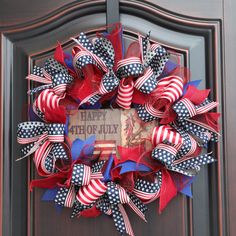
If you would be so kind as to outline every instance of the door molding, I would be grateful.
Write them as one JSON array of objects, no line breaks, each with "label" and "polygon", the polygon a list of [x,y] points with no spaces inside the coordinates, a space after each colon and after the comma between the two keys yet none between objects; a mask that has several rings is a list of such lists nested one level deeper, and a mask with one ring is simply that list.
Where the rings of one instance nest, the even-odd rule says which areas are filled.
[{"label": "door molding", "polygon": [[[73,2],[53,11],[49,14],[39,19],[29,22],[0,28],[1,34],[1,43],[0,47],[1,51],[1,104],[1,114],[0,118],[1,124],[1,141],[0,145],[1,151],[0,176],[2,184],[0,191],[1,200],[0,205],[4,211],[0,218],[3,235],[12,235],[12,228],[14,228],[23,235],[26,235],[28,230],[22,222],[26,222],[28,214],[27,209],[28,202],[24,200],[28,198],[27,184],[29,180],[27,174],[29,163],[23,162],[16,164],[14,161],[19,154],[19,148],[16,142],[16,123],[21,121],[22,108],[16,104],[27,104],[28,97],[24,94],[28,86],[27,82],[20,79],[26,75],[30,65],[28,58],[39,53],[38,49],[40,45],[34,45],[38,36],[57,29],[62,25],[72,22],[77,19],[96,14],[107,15],[107,19],[112,15],[112,11],[118,13],[119,16],[126,15],[130,15],[138,17],[168,29],[182,33],[186,33],[203,37],[205,44],[207,86],[213,89],[212,98],[218,100],[221,104],[225,104],[223,78],[224,64],[222,40],[222,23],[220,19],[203,19],[192,17],[187,17],[167,10],[145,1],[129,0],[120,0],[120,4],[117,4],[115,8],[109,7],[104,0],[95,0],[91,1]],[[226,171],[223,156],[227,156],[224,143],[227,131],[225,127],[226,119],[224,107],[221,107],[218,111],[222,113],[222,141],[214,147],[215,155],[219,157],[217,164],[209,167],[209,181],[211,182],[210,209],[210,227],[212,230],[211,235],[227,235],[227,227],[226,189],[225,180]],[[193,221],[194,223],[193,203],[190,199],[188,203],[190,220],[190,228],[186,230],[190,236],[194,234]],[[52,44],[47,46],[41,45],[45,52],[49,52],[55,45]],[[125,29],[124,34],[132,36],[132,29]],[[12,200],[17,198],[19,193],[20,195],[17,204],[13,205]],[[21,68],[17,61],[24,61],[25,67]],[[94,26],[99,28],[100,21]],[[111,18],[106,22],[111,24]],[[17,101],[11,98],[18,98]],[[65,41],[62,42],[67,45]]]}]

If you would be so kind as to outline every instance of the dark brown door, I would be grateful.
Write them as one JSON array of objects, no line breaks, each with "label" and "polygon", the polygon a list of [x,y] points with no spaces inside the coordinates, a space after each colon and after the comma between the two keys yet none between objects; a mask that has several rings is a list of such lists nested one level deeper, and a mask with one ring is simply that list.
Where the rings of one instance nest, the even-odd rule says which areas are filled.
[{"label": "dark brown door", "polygon": [[10,0],[1,2],[0,16],[1,46],[1,172],[1,231],[4,236],[21,236],[30,235],[34,236],[95,235],[117,235],[112,220],[104,216],[94,219],[69,220],[70,211],[65,210],[61,214],[57,213],[52,204],[39,201],[43,192],[39,190],[30,193],[28,186],[30,179],[35,176],[31,161],[14,162],[19,155],[19,146],[16,142],[16,127],[18,123],[27,117],[26,111],[27,104],[31,102],[31,98],[26,96],[26,91],[31,85],[24,79],[33,64],[39,64],[47,57],[52,54],[58,39],[66,49],[72,48],[73,44],[69,37],[76,37],[82,30],[92,37],[98,30],[102,31],[105,25],[119,21],[124,25],[124,34],[127,45],[130,40],[137,39],[137,32],[144,34],[151,30],[152,39],[166,46],[171,52],[179,57],[183,65],[190,68],[192,75],[191,80],[203,79],[202,87],[213,89],[212,97],[221,103],[218,111],[222,113],[221,125],[222,135],[220,143],[212,147],[217,158],[218,162],[202,170],[193,186],[194,199],[189,199],[179,194],[160,216],[157,212],[156,202],[150,205],[147,218],[149,223],[144,223],[129,211],[130,218],[136,235],[141,236],[148,235],[177,236],[192,235],[197,236],[236,235],[236,225],[234,221],[236,214],[236,189],[234,178],[236,171],[235,147],[236,129],[236,112],[235,108],[236,96],[235,90],[236,84],[234,76],[236,68],[235,58],[236,44],[235,14],[236,2],[231,0],[182,0],[176,1],[154,0],[150,1],[120,0],[66,1],[40,0],[42,1]]}]

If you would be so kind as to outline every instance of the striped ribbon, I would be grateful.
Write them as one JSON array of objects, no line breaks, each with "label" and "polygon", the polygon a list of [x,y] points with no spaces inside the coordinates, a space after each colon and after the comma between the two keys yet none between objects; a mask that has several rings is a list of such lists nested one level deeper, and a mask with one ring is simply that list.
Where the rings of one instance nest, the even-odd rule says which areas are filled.
[{"label": "striped ribbon", "polygon": [[33,94],[39,92],[41,92],[34,102],[33,107],[34,112],[41,118],[44,119],[44,115],[45,111],[48,108],[52,110],[58,108],[59,108],[59,104],[60,100],[64,98],[67,88],[73,81],[73,76],[69,75],[67,69],[62,65],[58,62],[52,58],[49,58],[45,63],[43,68],[36,66],[35,65],[33,69],[33,73],[26,77],[29,80],[47,84],[33,89],[29,91],[29,94]]},{"label": "striped ribbon", "polygon": [[163,126],[158,126],[153,129],[152,134],[152,142],[153,146],[155,146],[160,143],[164,141],[167,141],[173,145],[177,146],[181,146],[183,142],[183,139],[179,133],[175,131],[174,130],[171,126],[167,125],[161,125]]},{"label": "striped ribbon", "polygon": [[141,179],[137,179],[137,180],[135,183],[134,190],[133,188],[133,193],[146,204],[152,202],[158,198],[159,196],[162,183],[162,175],[161,171],[158,171],[156,174],[154,181],[152,182]]},{"label": "striped ribbon", "polygon": [[177,113],[178,117],[178,120],[181,120],[179,121],[193,117],[197,115],[203,114],[209,111],[217,106],[218,104],[217,102],[213,102],[208,99],[206,99],[202,104],[195,106],[188,98],[184,98],[175,103],[173,107],[173,110]]},{"label": "striped ribbon", "polygon": [[[175,125],[173,127],[164,125],[166,126],[161,126],[153,128],[152,139],[152,143],[154,147],[151,155],[153,159],[157,160],[164,164],[168,169],[190,176],[195,175],[200,169],[200,165],[207,164],[214,161],[214,158],[209,155],[202,155],[198,156],[198,153],[200,153],[202,147],[208,142],[211,137],[210,133],[205,132],[200,134],[198,132],[198,139],[190,134],[184,129]],[[190,170],[189,165],[192,169]]]},{"label": "striped ribbon", "polygon": [[[135,213],[141,218],[146,221],[145,217],[145,213],[147,209],[145,205],[134,195],[130,193],[128,194],[124,188],[117,184],[113,182],[103,183],[103,175],[101,174],[101,170],[106,161],[101,161],[90,167],[83,164],[74,164],[71,177],[70,186],[74,186],[79,188],[74,199],[76,203],[76,208],[73,212],[73,218],[78,212],[78,214],[84,209],[90,208],[92,206],[96,205],[96,207],[106,214],[112,214],[116,228],[121,233],[126,233],[133,236],[133,231],[131,226],[127,215],[123,207],[123,204],[128,204]],[[64,206],[67,205],[71,206],[71,204],[66,203],[67,198],[72,199],[71,196],[74,197],[74,195],[68,190],[62,189],[64,190],[59,191],[56,198],[56,202]],[[66,196],[69,195],[69,197],[64,197],[60,202],[59,196],[62,195],[61,191],[66,192]]]},{"label": "striped ribbon", "polygon": [[[154,44],[147,48],[144,48],[144,41],[139,37],[140,46],[142,53],[142,60],[138,57],[130,57],[118,61],[116,71],[113,71],[114,61],[114,49],[110,41],[103,37],[97,38],[91,41],[82,32],[77,39],[73,39],[78,45],[73,49],[74,55],[73,62],[74,68],[78,69],[80,75],[84,66],[91,64],[96,66],[105,73],[99,86],[98,90],[88,95],[81,101],[80,105],[88,102],[93,105],[104,95],[114,90],[118,87],[116,102],[118,105],[124,109],[128,109],[131,107],[134,88],[145,94],[150,94],[157,86],[157,78],[162,72],[169,57],[167,51],[158,44]],[[149,37],[146,36],[147,44],[149,43]],[[130,82],[128,77],[133,78]],[[136,81],[132,81],[135,77]]]},{"label": "striped ribbon", "polygon": [[124,109],[130,109],[131,104],[132,102],[132,98],[134,90],[134,82],[131,80],[128,82],[125,78],[121,80],[120,83],[118,90],[117,98],[116,99],[116,103],[121,107]]},{"label": "striped ribbon", "polygon": [[[140,118],[141,119],[146,122],[161,118],[165,118],[167,116],[166,111],[170,110],[169,109],[169,106],[179,99],[181,97],[183,90],[183,79],[177,76],[169,76],[164,78],[159,81],[156,88],[152,93],[152,96],[156,99],[149,99],[145,105],[140,105],[137,109],[138,114]],[[167,101],[165,104],[166,110],[165,108],[163,112],[163,107],[160,109],[155,107],[157,106],[163,102],[163,101]]]},{"label": "striped ribbon", "polygon": [[54,124],[46,124],[42,122],[37,122],[31,121],[33,122],[23,122],[18,125],[17,135],[17,139],[18,143],[27,145],[22,149],[23,157],[19,158],[18,160],[22,159],[34,153],[34,161],[39,174],[42,176],[47,176],[52,174],[56,172],[55,165],[56,160],[61,159],[68,159],[66,152],[62,143],[64,142],[64,133],[65,125],[56,123]]}]

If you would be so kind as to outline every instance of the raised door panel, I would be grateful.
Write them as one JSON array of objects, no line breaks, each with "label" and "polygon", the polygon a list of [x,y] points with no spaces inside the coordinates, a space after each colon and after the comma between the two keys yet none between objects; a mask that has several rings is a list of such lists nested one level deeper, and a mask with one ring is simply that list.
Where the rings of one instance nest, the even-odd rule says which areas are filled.
[{"label": "raised door panel", "polygon": [[[103,31],[106,24],[106,10],[104,1],[95,1],[83,3],[72,4],[43,21],[32,26],[7,32],[2,35],[3,85],[3,95],[4,99],[3,108],[5,112],[3,118],[4,124],[3,163],[3,214],[3,235],[72,235],[117,235],[113,222],[109,217],[104,216],[94,219],[88,219],[70,220],[70,210],[64,210],[58,215],[52,203],[41,202],[42,190],[37,190],[30,192],[28,188],[30,180],[34,177],[34,170],[30,160],[18,162],[13,161],[20,155],[19,147],[16,143],[16,124],[27,117],[27,105],[32,102],[32,98],[26,96],[26,91],[31,85],[24,79],[33,64],[41,64],[45,58],[52,55],[58,39],[68,50],[74,43],[68,38],[77,36],[79,32],[84,31],[91,37],[98,31]],[[151,29],[151,38],[168,48],[172,55],[178,57],[182,65],[191,68],[191,80],[202,79],[201,87],[213,88],[212,98],[222,101],[221,86],[221,52],[220,43],[221,26],[219,20],[198,20],[173,14],[150,4],[139,1],[122,1],[118,10],[121,22],[124,26],[124,34],[126,46],[133,40],[137,39],[137,32],[144,34]],[[225,225],[222,217],[224,213],[222,188],[223,178],[222,142],[213,147],[214,153],[218,158],[218,162],[202,170],[193,186],[194,199],[192,200],[180,195],[175,198],[160,216],[157,212],[157,203],[151,203],[147,218],[149,223],[144,223],[128,210],[136,235],[204,235],[223,235]],[[108,18],[112,21],[111,13],[107,12]]]}]

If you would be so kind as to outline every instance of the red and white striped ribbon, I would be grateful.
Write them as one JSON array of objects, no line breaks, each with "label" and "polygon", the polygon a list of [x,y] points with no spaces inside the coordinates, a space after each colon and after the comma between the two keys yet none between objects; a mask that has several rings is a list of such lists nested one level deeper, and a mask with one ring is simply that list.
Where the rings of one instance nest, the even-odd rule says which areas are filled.
[{"label": "red and white striped ribbon", "polygon": [[186,107],[190,115],[190,117],[192,117],[196,115],[203,114],[209,111],[214,108],[218,105],[218,102],[211,102],[203,106],[199,106],[199,107],[194,105],[188,98],[184,98],[179,101],[179,102],[183,103]]},{"label": "red and white striped ribbon", "polygon": [[163,125],[154,128],[152,134],[152,142],[153,146],[155,146],[160,143],[166,140],[174,145],[179,145],[177,146],[180,147],[179,144],[181,144],[183,143],[183,139],[179,133],[171,130],[173,129],[169,126],[167,125]]},{"label": "red and white striped ribbon", "polygon": [[145,72],[145,74],[137,79],[134,84],[134,87],[139,90],[147,80],[148,79],[153,75],[153,70],[150,68],[148,68]]},{"label": "red and white striped ribbon", "polygon": [[131,57],[118,61],[117,66],[117,70],[118,72],[121,68],[131,64],[142,64],[140,58],[138,57]]},{"label": "red and white striped ribbon", "polygon": [[118,89],[118,94],[116,99],[116,103],[121,107],[124,109],[130,109],[130,108],[132,101],[132,97],[134,90],[134,82],[131,80],[128,81],[127,79],[123,78],[120,82]]},{"label": "red and white striped ribbon", "polygon": [[121,204],[127,203],[131,200],[130,199],[125,189],[123,188],[119,185],[117,185],[117,186],[119,193],[119,197]]},{"label": "red and white striped ribbon", "polygon": [[72,40],[74,40],[78,43],[77,48],[78,48],[81,50],[74,56],[73,63],[75,69],[77,68],[76,65],[76,59],[77,61],[79,57],[86,55],[92,57],[95,62],[99,65],[104,72],[108,72],[109,69],[108,68],[103,60],[93,53],[81,45],[78,40],[74,39]]},{"label": "red and white striped ribbon", "polygon": [[146,102],[144,106],[147,112],[151,115],[155,117],[162,118],[166,117],[165,116],[164,112],[157,110],[159,109],[154,108],[152,103],[148,102]]},{"label": "red and white striped ribbon", "polygon": [[91,167],[87,166],[88,165],[83,165],[83,176],[82,185],[88,185],[90,183],[91,177]]},{"label": "red and white striped ribbon", "polygon": [[136,206],[132,200],[130,200],[130,202],[128,204],[132,209],[140,218],[146,222],[148,221],[146,219],[145,216],[141,210],[140,212],[140,209]]},{"label": "red and white striped ribbon", "polygon": [[[141,200],[146,204],[150,203],[154,201],[159,197],[160,193],[160,188],[158,188],[158,190],[156,192],[152,193],[147,192],[134,188],[133,191],[134,194]],[[154,181],[156,184],[158,180],[157,179],[156,177]]]},{"label": "red and white striped ribbon", "polygon": [[89,184],[81,187],[78,192],[76,198],[81,204],[85,205],[89,205],[95,201],[100,197],[106,192],[107,188],[106,184],[104,184],[101,180],[97,179],[92,179]]},{"label": "red and white striped ribbon", "polygon": [[35,165],[38,172],[41,176],[46,176],[52,174],[46,169],[45,164],[46,159],[52,148],[50,141],[45,141],[35,152],[34,159]]},{"label": "red and white striped ribbon", "polygon": [[64,204],[65,207],[72,208],[72,207],[74,203],[75,197],[76,195],[74,185],[71,185],[68,191]]},{"label": "red and white striped ribbon", "polygon": [[64,96],[59,96],[54,93],[53,89],[45,89],[45,90],[41,92],[37,98],[34,103],[34,106],[38,108],[40,111],[44,113],[45,111],[45,107],[49,108],[50,109],[54,110],[58,108],[59,108],[59,104],[60,100],[64,98],[65,94]]},{"label": "red and white striped ribbon", "polygon": [[166,118],[165,111],[159,110],[155,108],[155,104],[159,104],[157,103],[166,98],[170,104],[174,102],[178,99],[179,99],[182,94],[183,90],[183,79],[177,76],[170,76],[164,78],[159,81],[157,87],[152,93],[152,95],[156,98],[154,104],[152,100],[147,101],[144,106],[147,112],[154,117],[162,118]]},{"label": "red and white striped ribbon", "polygon": [[131,236],[134,236],[134,233],[131,225],[127,214],[122,204],[118,204],[118,207],[121,213],[124,220],[125,227],[126,231],[127,234]]},{"label": "red and white striped ribbon", "polygon": [[37,82],[47,84],[51,84],[52,83],[51,79],[48,79],[37,75],[31,74],[29,74],[26,78],[26,79]]},{"label": "red and white striped ribbon", "polygon": [[154,96],[156,94],[158,97],[158,99],[166,99],[171,103],[175,102],[178,98],[179,99],[183,92],[183,80],[181,77],[177,76],[169,76],[164,78],[159,81],[157,87],[153,92]]}]

